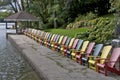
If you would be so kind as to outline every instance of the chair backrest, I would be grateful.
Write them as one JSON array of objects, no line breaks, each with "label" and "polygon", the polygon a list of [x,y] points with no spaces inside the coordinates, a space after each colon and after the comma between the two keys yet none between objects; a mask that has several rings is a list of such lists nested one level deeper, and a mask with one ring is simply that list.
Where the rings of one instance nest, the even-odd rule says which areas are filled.
[{"label": "chair backrest", "polygon": [[77,51],[80,49],[83,43],[83,40],[79,40],[79,41],[76,48]]},{"label": "chair backrest", "polygon": [[32,32],[30,33],[34,34],[35,30],[36,29],[32,29]]},{"label": "chair backrest", "polygon": [[53,34],[50,41],[54,41],[53,40],[55,36],[55,34]]},{"label": "chair backrest", "polygon": [[33,29],[29,28],[28,33],[31,33]]},{"label": "chair backrest", "polygon": [[73,44],[72,49],[75,49],[78,43],[79,39],[75,39]]},{"label": "chair backrest", "polygon": [[60,36],[58,43],[59,44],[61,44],[63,40],[64,36]]},{"label": "chair backrest", "polygon": [[47,31],[44,37],[44,39],[47,39],[47,37],[49,34]]},{"label": "chair backrest", "polygon": [[89,43],[89,41],[84,41],[82,47],[80,51],[81,51],[85,52],[87,47]]},{"label": "chair backrest", "polygon": [[53,40],[55,43],[55,39],[56,40],[58,35],[56,33]]},{"label": "chair backrest", "polygon": [[50,33],[49,38],[48,36],[48,40],[49,42],[53,34]]},{"label": "chair backrest", "polygon": [[50,33],[47,32],[45,35],[44,39],[47,39]]},{"label": "chair backrest", "polygon": [[[109,53],[110,53],[110,52],[112,48],[112,46],[110,45],[106,46],[104,46],[102,50],[100,58],[107,58]],[[105,60],[101,60],[100,63],[103,64]]]},{"label": "chair backrest", "polygon": [[108,63],[108,64],[110,67],[114,67],[115,64],[118,59],[119,57],[120,59],[120,47],[118,48],[114,48],[111,55],[110,60]]},{"label": "chair backrest", "polygon": [[66,42],[65,45],[66,46],[68,46],[69,42],[70,42],[71,38],[69,37]]},{"label": "chair backrest", "polygon": [[69,45],[67,46],[70,48],[71,48],[75,39],[76,38],[72,38],[70,41]]},{"label": "chair backrest", "polygon": [[68,37],[66,35],[63,40],[62,44],[63,46],[66,42]]},{"label": "chair backrest", "polygon": [[40,30],[37,30],[36,36],[39,36],[40,34]]},{"label": "chair backrest", "polygon": [[87,54],[85,55],[89,55],[92,51],[95,45],[95,42],[90,42],[87,48],[85,53]]},{"label": "chair backrest", "polygon": [[36,28],[33,33],[35,35],[37,32]]},{"label": "chair backrest", "polygon": [[57,43],[59,41],[60,35],[58,35],[55,41]]},{"label": "chair backrest", "polygon": [[94,51],[92,55],[94,56],[98,56],[103,46],[103,44],[97,44],[95,47]]},{"label": "chair backrest", "polygon": [[44,38],[46,34],[46,32],[44,32],[41,34],[41,38]]},{"label": "chair backrest", "polygon": [[50,33],[48,33],[45,39],[48,39],[50,35]]}]

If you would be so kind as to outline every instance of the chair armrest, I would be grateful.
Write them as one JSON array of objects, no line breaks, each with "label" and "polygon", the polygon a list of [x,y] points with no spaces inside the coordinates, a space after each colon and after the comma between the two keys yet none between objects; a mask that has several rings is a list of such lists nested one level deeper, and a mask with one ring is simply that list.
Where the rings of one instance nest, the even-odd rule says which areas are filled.
[{"label": "chair armrest", "polygon": [[75,52],[77,50],[75,49],[71,49],[72,52]]},{"label": "chair armrest", "polygon": [[105,60],[106,63],[106,60],[110,60],[107,58],[96,58],[96,62],[99,63],[100,63],[100,60]]},{"label": "chair armrest", "polygon": [[85,52],[83,51],[76,51],[76,53],[77,55],[82,54]]},{"label": "chair armrest", "polygon": [[99,56],[88,56],[89,59],[95,59]]},{"label": "chair armrest", "polygon": [[86,57],[86,54],[81,54],[81,57]]}]

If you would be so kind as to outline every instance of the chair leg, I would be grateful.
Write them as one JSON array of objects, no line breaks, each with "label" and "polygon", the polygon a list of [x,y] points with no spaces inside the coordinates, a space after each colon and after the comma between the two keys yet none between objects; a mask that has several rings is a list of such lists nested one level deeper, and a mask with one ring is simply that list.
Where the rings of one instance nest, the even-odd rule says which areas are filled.
[{"label": "chair leg", "polygon": [[119,72],[120,70],[120,56],[119,58]]},{"label": "chair leg", "polygon": [[107,63],[105,63],[104,72],[105,76],[107,76],[107,71],[108,73],[107,68]]}]

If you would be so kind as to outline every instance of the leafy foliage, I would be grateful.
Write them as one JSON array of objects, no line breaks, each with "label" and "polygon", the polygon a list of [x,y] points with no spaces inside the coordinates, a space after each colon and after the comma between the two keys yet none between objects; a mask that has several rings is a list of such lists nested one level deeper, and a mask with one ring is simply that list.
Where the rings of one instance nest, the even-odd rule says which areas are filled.
[{"label": "leafy foliage", "polygon": [[94,19],[98,16],[97,15],[92,13],[93,12],[88,13],[85,15],[80,15],[74,20],[76,21],[67,25],[66,29],[74,29],[82,27],[90,27],[96,24],[97,23],[97,19]]},{"label": "leafy foliage", "polygon": [[94,25],[93,26],[87,33],[81,33],[79,37],[79,38],[83,38],[86,39],[90,41],[95,41],[97,43],[105,43],[109,40],[113,38],[114,37],[113,33],[114,34],[115,27],[115,23],[114,20],[112,20],[108,18],[105,18],[101,17],[96,19],[99,21]]}]

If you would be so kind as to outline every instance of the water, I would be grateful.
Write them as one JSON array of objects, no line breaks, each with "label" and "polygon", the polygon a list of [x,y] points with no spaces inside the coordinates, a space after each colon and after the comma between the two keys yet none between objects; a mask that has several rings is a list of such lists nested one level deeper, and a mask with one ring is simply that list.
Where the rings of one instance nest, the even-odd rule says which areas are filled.
[{"label": "water", "polygon": [[12,46],[9,41],[6,40],[6,31],[5,26],[3,27],[2,28],[0,24],[0,80],[40,80],[39,78],[35,72],[30,66],[23,58],[24,57],[21,57],[20,53],[13,47]]}]

